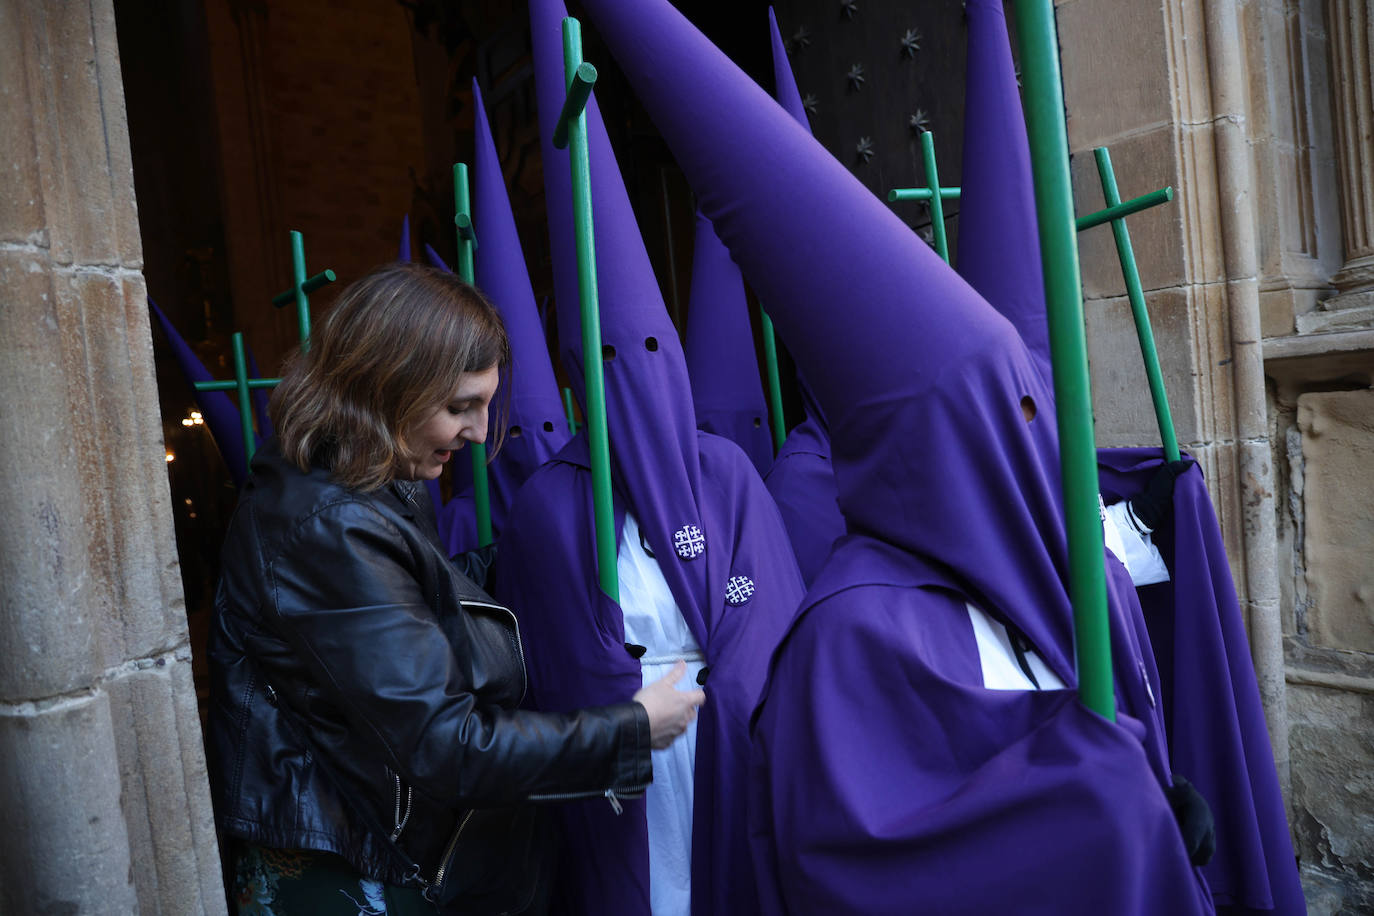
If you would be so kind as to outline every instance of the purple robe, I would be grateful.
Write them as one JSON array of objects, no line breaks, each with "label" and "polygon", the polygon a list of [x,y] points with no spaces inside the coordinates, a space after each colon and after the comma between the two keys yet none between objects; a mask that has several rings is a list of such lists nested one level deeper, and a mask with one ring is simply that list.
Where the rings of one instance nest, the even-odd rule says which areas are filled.
[{"label": "purple robe", "polygon": [[761,474],[766,472],[774,460],[768,417],[768,412],[757,363],[743,278],[708,220],[698,214],[693,258],[691,290],[684,346],[698,428],[732,440],[744,450]]},{"label": "purple robe", "polygon": [[[587,104],[587,119],[612,479],[617,496],[616,538],[624,512],[632,513],[710,670],[697,733],[691,861],[692,912],[699,915],[755,912],[753,871],[746,830],[747,720],[763,682],[768,658],[799,604],[803,587],[776,509],[748,458],[733,442],[698,431],[682,345],[665,309],[593,96]],[[535,702],[549,709],[626,700],[640,685],[640,665],[624,646],[623,614],[600,590],[597,581],[586,437],[578,437],[527,482],[515,501],[499,553],[494,588],[520,616]],[[648,841],[643,803],[634,803],[617,819],[604,800],[560,808],[565,858],[557,891],[573,913],[647,914],[649,907]],[[564,95],[560,24],[566,13],[559,0],[532,0],[531,23],[562,355],[579,398],[584,394],[578,299],[568,297],[558,279],[576,278],[571,222],[568,152],[553,149],[550,138]]]},{"label": "purple robe", "polygon": [[[1176,480],[1171,521],[1153,535],[1171,575],[1171,581],[1139,589],[1140,599],[1161,670],[1163,685],[1161,701],[1167,728],[1173,770],[1187,777],[1209,802],[1216,820],[1216,855],[1203,870],[1221,912],[1301,914],[1306,911],[1246,633],[1215,515],[1201,473],[1187,472]],[[1140,494],[1164,459],[1156,449],[1116,449],[1098,451],[1104,499],[1113,502]]]},{"label": "purple robe", "polygon": [[[756,913],[755,875],[743,819],[747,810],[748,718],[761,691],[769,656],[789,624],[801,596],[801,583],[776,510],[748,460],[732,443],[707,433],[698,433],[700,523],[708,544],[704,555],[686,563],[656,544],[651,545],[710,667],[698,723],[692,837],[692,910],[694,914]],[[556,711],[625,700],[641,687],[639,662],[625,650],[622,611],[601,592],[596,576],[590,476],[585,437],[578,437],[526,483],[513,507],[494,576],[497,593],[519,616],[530,679],[531,698],[540,710]],[[624,802],[624,813],[617,816],[605,799],[560,804],[557,813],[565,843],[558,893],[567,912],[585,914],[649,914],[648,843],[643,798]],[[623,525],[625,499],[616,498],[616,530]],[[737,592],[746,579],[751,595]]]},{"label": "purple robe", "polygon": [[[803,604],[806,615],[777,652],[757,723],[753,822],[765,909],[777,912],[1022,912],[1028,899],[1056,913],[1209,913],[1211,897],[1188,857],[1158,776],[1158,748],[1150,736],[1150,678],[1124,590],[1111,588],[1113,653],[1143,664],[1116,664],[1121,720],[1111,724],[1078,707],[1070,691],[1018,694],[987,690],[972,673],[971,638],[954,628],[966,600],[1022,634],[1064,684],[1075,684],[1056,432],[1048,414],[1026,422],[1021,400],[1050,404],[1049,388],[1015,329],[664,0],[584,0],[584,6],[698,195],[699,204],[761,297],[827,415],[841,511],[858,547],[835,551]],[[815,233],[817,212],[846,232]]]}]

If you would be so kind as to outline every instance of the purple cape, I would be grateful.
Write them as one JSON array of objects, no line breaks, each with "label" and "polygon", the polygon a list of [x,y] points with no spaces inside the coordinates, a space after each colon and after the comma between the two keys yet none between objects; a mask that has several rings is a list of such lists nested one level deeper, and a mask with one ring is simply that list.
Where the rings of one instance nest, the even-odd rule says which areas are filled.
[{"label": "purple cape", "polygon": [[[1238,913],[1269,912],[1300,914],[1306,911],[1246,634],[1216,519],[1201,474],[1189,472],[1176,481],[1172,522],[1153,535],[1171,573],[1170,582],[1141,588],[1139,595],[1162,676],[1164,713],[1173,769],[1188,778],[1209,802],[1216,820],[1217,855],[1203,870],[1221,911]],[[1155,449],[1117,449],[1098,452],[1104,498],[1112,502],[1141,493],[1163,460]]]},{"label": "purple cape", "polygon": [[[692,862],[692,909],[694,914],[756,913],[755,878],[745,827],[748,753],[747,721],[762,688],[769,656],[789,624],[802,595],[801,583],[776,510],[748,460],[735,445],[708,433],[697,433],[701,488],[695,496],[708,550],[688,564],[668,562],[656,545],[655,552],[664,571],[690,564],[692,577],[667,576],[705,655],[710,672],[697,732]],[[640,688],[640,665],[625,649],[622,611],[600,591],[596,577],[590,476],[585,437],[578,437],[527,482],[514,504],[495,570],[495,593],[515,610],[520,620],[533,701],[540,709],[559,710],[623,701]],[[643,799],[627,802],[619,817],[602,798],[558,806],[565,846],[558,892],[571,913],[649,914],[647,835]],[[726,595],[731,583],[747,579],[755,591],[742,603]],[[624,523],[625,499],[616,500],[616,528]],[[690,605],[684,604],[679,584],[691,587]]]},{"label": "purple cape", "polygon": [[[198,407],[236,487],[241,487],[248,475],[240,415],[237,405],[228,393],[220,391],[200,391],[192,388],[193,398]],[[155,302],[149,296],[148,303],[168,339],[179,367],[189,384],[214,380],[213,376],[196,355]]]},{"label": "purple cape", "polygon": [[[779,651],[756,731],[761,776],[753,791],[773,802],[753,824],[767,885],[783,891],[807,874],[806,893],[786,900],[789,906],[825,912],[827,899],[850,912],[891,912],[890,887],[903,887],[902,913],[956,889],[966,912],[1015,911],[1018,891],[1068,913],[1205,913],[1211,909],[1205,886],[1190,865],[1159,780],[1156,745],[1133,719],[1150,718],[1150,676],[1120,588],[1113,589],[1112,630],[1123,719],[1107,724],[1045,697],[1005,695],[945,671],[934,658],[952,633],[940,624],[949,596],[917,586],[888,614],[879,602],[857,600],[865,586],[933,585],[972,601],[1026,637],[1062,681],[1073,685],[1071,613],[1065,581],[1066,546],[1059,495],[1057,434],[1048,415],[1025,421],[1022,404],[1050,404],[1048,387],[1016,330],[664,0],[585,0],[584,5],[699,196],[699,204],[762,298],[828,417],[840,507],[855,538],[891,553],[893,570],[871,580],[864,550],[851,563],[837,551],[822,572],[804,606],[836,602],[832,632],[787,642]],[[831,667],[827,660],[855,643],[877,646],[898,660],[880,675],[853,667],[861,652]],[[1014,887],[992,880],[982,851],[1029,850]],[[933,868],[910,854],[912,830],[935,847],[966,852]],[[925,770],[909,767],[897,735],[921,738],[940,763]],[[800,846],[785,836],[807,817],[831,825]],[[820,761],[840,753],[849,762],[844,781],[825,778]],[[1009,752],[1021,763],[990,779],[983,765]],[[816,212],[846,229],[845,233],[814,233]],[[837,737],[836,717],[875,725]],[[951,684],[926,696],[906,685],[933,683],[937,673]],[[1092,893],[1080,899],[1069,888],[1090,874]],[[876,807],[848,804],[850,794],[883,799]],[[907,807],[923,816],[894,822],[893,808]],[[1044,747],[1025,741],[1047,734]],[[1035,808],[1054,816],[1028,819]],[[1008,703],[1026,712],[1004,715]]]},{"label": "purple cape", "polygon": [[756,359],[743,278],[708,220],[698,213],[693,260],[691,290],[684,347],[698,428],[732,440],[743,449],[762,475],[774,461],[767,409]]}]

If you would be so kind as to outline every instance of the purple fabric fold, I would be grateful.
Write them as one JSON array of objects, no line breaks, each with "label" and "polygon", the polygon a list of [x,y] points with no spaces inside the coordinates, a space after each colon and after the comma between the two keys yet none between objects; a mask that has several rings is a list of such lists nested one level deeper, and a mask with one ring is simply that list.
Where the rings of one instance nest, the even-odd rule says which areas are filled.
[{"label": "purple fabric fold", "polygon": [[[1173,770],[1188,778],[1209,803],[1216,821],[1217,852],[1212,862],[1203,869],[1221,912],[1302,914],[1305,905],[1245,630],[1218,524],[1201,473],[1187,472],[1176,480],[1172,521],[1153,535],[1172,577],[1169,582],[1141,588],[1140,599],[1163,679],[1162,703]],[[1164,461],[1158,449],[1100,449],[1099,462],[1104,498],[1110,503],[1140,494]]]},{"label": "purple fabric fold", "polygon": [[761,475],[769,469],[774,458],[767,418],[767,408],[757,363],[743,278],[706,218],[698,214],[684,352],[689,375],[698,428],[733,441],[743,449]]},{"label": "purple fabric fold", "polygon": [[162,310],[149,296],[148,303],[167,338],[179,367],[192,389],[193,398],[200,411],[235,486],[240,488],[248,474],[240,413],[233,399],[224,391],[199,391],[193,388],[195,382],[213,381],[214,377],[199,359]]},{"label": "purple fabric fold", "polygon": [[[584,5],[696,191],[701,208],[756,289],[827,415],[840,508],[852,537],[893,552],[892,568],[926,575],[888,611],[890,578],[869,579],[872,552],[833,553],[803,605],[813,611],[834,602],[830,628],[807,640],[799,626],[778,653],[756,732],[763,775],[753,790],[773,803],[753,824],[774,905],[800,912],[905,912],[937,899],[959,913],[1018,909],[1018,890],[1068,913],[1206,913],[1212,908],[1205,886],[1190,865],[1162,790],[1148,659],[1143,657],[1130,588],[1111,588],[1113,646],[1122,716],[1116,725],[1091,719],[1067,699],[1003,695],[942,667],[941,648],[952,636],[938,609],[970,601],[1025,637],[1065,684],[1075,684],[1056,435],[1049,412],[1027,422],[1023,407],[1052,403],[1048,385],[1013,327],[664,0],[584,0]],[[1030,850],[1015,882],[987,881],[989,849],[1000,867],[1010,849]],[[840,753],[849,764],[845,779],[828,778],[821,761]],[[913,849],[964,850],[929,868]],[[984,764],[996,758],[1015,762],[1002,779],[987,779]],[[927,766],[906,766],[912,741],[937,759]],[[846,232],[813,232],[817,212]],[[829,723],[846,716],[873,726],[846,731]],[[1044,733],[1048,744],[1022,752],[1027,737]],[[1064,893],[1091,875],[1089,895]],[[867,657],[884,676],[852,668]],[[909,684],[931,684],[932,693],[895,688]],[[808,817],[823,825],[814,832],[798,825]],[[892,902],[892,888],[904,889],[899,911]]]}]

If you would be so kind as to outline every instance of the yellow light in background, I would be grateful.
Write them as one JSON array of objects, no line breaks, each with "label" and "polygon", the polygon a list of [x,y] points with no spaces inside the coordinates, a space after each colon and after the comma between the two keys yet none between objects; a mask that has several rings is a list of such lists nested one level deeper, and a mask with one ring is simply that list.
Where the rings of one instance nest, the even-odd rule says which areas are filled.
[{"label": "yellow light in background", "polygon": [[193,421],[197,421],[202,419],[202,414],[198,411],[191,411],[190,417]]},{"label": "yellow light in background", "polygon": [[167,451],[165,456],[165,460],[169,463],[175,460],[175,455],[171,451]]},{"label": "yellow light in background", "polygon": [[187,418],[182,420],[181,423],[184,427],[190,427],[194,425],[195,421],[191,419]]}]

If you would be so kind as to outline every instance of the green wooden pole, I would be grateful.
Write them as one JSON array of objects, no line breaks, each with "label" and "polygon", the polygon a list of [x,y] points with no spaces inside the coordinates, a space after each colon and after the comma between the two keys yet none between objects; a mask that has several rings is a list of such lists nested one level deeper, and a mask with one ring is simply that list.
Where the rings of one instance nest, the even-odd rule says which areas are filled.
[{"label": "green wooden pole", "polygon": [[767,312],[760,306],[761,327],[765,358],[770,421],[775,456],[782,447],[786,436],[785,422],[782,405],[776,338],[773,324]]},{"label": "green wooden pole", "polygon": [[1116,719],[1101,520],[1098,508],[1098,481],[1091,397],[1062,88],[1052,0],[1015,0],[1015,21],[1018,40],[1048,314],[1069,553],[1070,596],[1073,606],[1079,697],[1086,706],[1111,721]]},{"label": "green wooden pole", "polygon": [[1104,223],[1116,221],[1133,214],[1173,200],[1173,187],[1166,187],[1103,209],[1095,213],[1080,217],[1076,221],[1076,228],[1080,232]]},{"label": "green wooden pole", "polygon": [[[917,201],[929,201],[932,196],[932,191],[928,188],[898,188],[889,191],[887,197],[888,202]],[[961,195],[961,188],[939,188],[939,195],[941,200],[960,199]]]},{"label": "green wooden pole", "polygon": [[[1180,457],[1178,443],[1164,384],[1155,342],[1129,233],[1124,218],[1112,219],[1112,227],[1130,305],[1132,312],[1163,447],[1167,460],[1176,462]],[[1107,147],[1097,147],[1094,152],[1105,199],[1109,209],[1120,204],[1120,195]]]},{"label": "green wooden pole", "polygon": [[255,453],[255,441],[253,417],[244,341],[242,332],[234,332],[231,338],[237,396],[246,461],[246,466],[250,466]]},{"label": "green wooden pole", "polygon": [[934,246],[937,252],[945,262],[949,263],[948,246],[944,219],[941,189],[939,183],[932,131],[925,131],[920,134],[922,153],[923,167],[929,194],[928,201],[930,209]]},{"label": "green wooden pole", "polygon": [[[614,601],[619,602],[617,567],[617,538],[614,527],[600,322],[586,118],[584,109],[570,119],[567,130],[571,162],[574,228],[578,266],[586,398],[586,422],[592,468],[596,543],[599,583],[604,593]],[[589,75],[582,66],[582,46],[579,20],[569,17],[562,21],[566,81],[571,85],[578,74],[595,82],[595,69]]]},{"label": "green wooden pole", "polygon": [[299,334],[303,351],[309,349],[309,338],[311,329],[308,299],[304,288],[307,281],[302,232],[291,230],[290,235],[292,252],[293,274],[293,285],[297,310]]},{"label": "green wooden pole", "polygon": [[[458,228],[457,253],[457,271],[463,280],[470,284],[475,284],[474,250],[476,246],[475,234],[472,229],[470,190],[466,163],[456,163],[453,168],[455,211],[455,224]],[[493,542],[487,452],[484,443],[470,443],[476,523],[479,546],[485,547]]]},{"label": "green wooden pole", "polygon": [[578,425],[576,419],[571,388],[566,386],[561,389],[564,408],[569,430],[572,435],[576,435],[578,431]]}]

